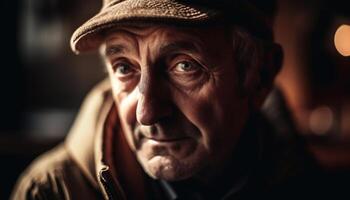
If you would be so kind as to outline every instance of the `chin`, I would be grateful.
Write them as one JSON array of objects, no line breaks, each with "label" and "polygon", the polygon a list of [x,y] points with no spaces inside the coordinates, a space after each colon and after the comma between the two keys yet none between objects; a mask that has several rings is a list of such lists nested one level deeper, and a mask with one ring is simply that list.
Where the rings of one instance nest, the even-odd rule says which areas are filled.
[{"label": "chin", "polygon": [[160,179],[168,181],[178,181],[190,178],[194,176],[200,169],[201,164],[196,164],[196,162],[187,162],[184,160],[180,160],[175,158],[171,156],[155,156],[148,160],[143,159],[139,159],[140,163],[144,170],[151,178],[156,179]]}]

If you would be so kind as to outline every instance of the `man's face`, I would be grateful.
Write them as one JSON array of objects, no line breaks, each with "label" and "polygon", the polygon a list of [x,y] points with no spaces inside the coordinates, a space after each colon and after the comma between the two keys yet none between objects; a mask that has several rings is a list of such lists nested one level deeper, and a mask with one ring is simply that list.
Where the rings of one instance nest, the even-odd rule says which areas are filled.
[{"label": "man's face", "polygon": [[103,53],[112,85],[113,93],[119,116],[122,130],[125,135],[130,147],[135,153],[138,160],[142,167],[151,177],[167,180],[180,180],[192,177],[204,178],[215,175],[231,155],[248,114],[247,101],[239,92],[237,74],[229,31],[222,28],[178,28],[167,26],[141,26],[137,27],[126,27],[117,29],[108,34],[102,48]]}]

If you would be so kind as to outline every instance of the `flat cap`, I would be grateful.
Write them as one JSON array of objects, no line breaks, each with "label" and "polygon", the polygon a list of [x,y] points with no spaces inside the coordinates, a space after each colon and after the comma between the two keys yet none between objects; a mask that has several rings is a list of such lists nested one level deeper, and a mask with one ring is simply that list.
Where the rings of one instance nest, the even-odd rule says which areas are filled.
[{"label": "flat cap", "polygon": [[100,33],[104,30],[124,24],[133,23],[154,23],[177,24],[190,25],[214,22],[219,19],[238,24],[243,26],[260,37],[270,39],[272,38],[271,22],[261,11],[247,1],[241,0],[103,0],[103,4],[101,10],[94,16],[78,28],[73,34],[70,41],[72,50],[77,54],[97,49],[101,43],[103,38]]}]

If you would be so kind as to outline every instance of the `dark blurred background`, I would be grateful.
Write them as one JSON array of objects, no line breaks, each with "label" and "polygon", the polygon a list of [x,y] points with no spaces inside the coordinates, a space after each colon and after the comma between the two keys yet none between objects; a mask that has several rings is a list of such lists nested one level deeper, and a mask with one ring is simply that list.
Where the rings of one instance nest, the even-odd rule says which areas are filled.
[{"label": "dark blurred background", "polygon": [[0,14],[1,24],[1,71],[0,86],[1,90],[0,107],[0,157],[1,161],[0,170],[0,199],[7,199],[15,181],[20,173],[34,157],[61,141],[69,129],[84,97],[91,87],[104,78],[104,69],[97,55],[89,55],[77,56],[72,53],[69,46],[69,39],[75,28],[97,12],[101,5],[101,1],[91,0],[13,0],[11,1],[1,1],[0,6],[1,10]]},{"label": "dark blurred background", "polygon": [[275,23],[275,31],[276,41],[283,45],[285,56],[283,68],[276,80],[276,84],[283,90],[299,131],[308,143],[308,147],[320,164],[329,170],[337,171],[342,170],[349,171],[350,167],[350,1],[332,0],[313,0],[305,1],[297,0],[293,1],[279,0],[278,13]]},{"label": "dark blurred background", "polygon": [[[36,156],[62,141],[74,119],[81,103],[91,87],[105,77],[104,69],[97,55],[87,55],[75,56],[71,51],[69,45],[70,36],[77,27],[99,10],[102,3],[98,0],[14,0],[10,1],[1,1],[1,50],[2,71],[0,81],[1,92],[0,105],[1,118],[0,125],[0,199],[7,199],[15,181],[20,173]],[[318,1],[312,0],[306,1],[278,0],[275,28],[276,39],[285,49],[285,59],[283,69],[277,78],[276,85],[281,88],[286,97],[299,131],[306,140],[310,150],[324,168],[333,171],[347,171],[350,167],[350,61],[346,51],[350,51],[350,8],[349,3],[337,0]],[[268,1],[256,1],[263,7],[268,5]],[[342,37],[334,39],[337,31]]]}]

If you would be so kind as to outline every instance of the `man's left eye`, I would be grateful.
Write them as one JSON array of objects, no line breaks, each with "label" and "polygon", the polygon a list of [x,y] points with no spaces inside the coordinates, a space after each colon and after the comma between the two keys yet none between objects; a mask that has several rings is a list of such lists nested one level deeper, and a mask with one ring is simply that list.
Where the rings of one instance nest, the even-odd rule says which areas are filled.
[{"label": "man's left eye", "polygon": [[197,71],[199,67],[198,66],[198,65],[192,62],[188,61],[182,61],[177,63],[176,63],[174,67],[173,68],[174,72],[180,73],[193,72]]}]

